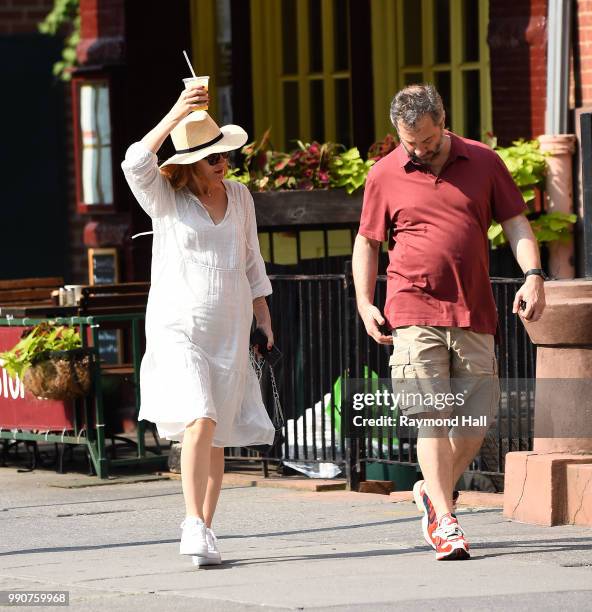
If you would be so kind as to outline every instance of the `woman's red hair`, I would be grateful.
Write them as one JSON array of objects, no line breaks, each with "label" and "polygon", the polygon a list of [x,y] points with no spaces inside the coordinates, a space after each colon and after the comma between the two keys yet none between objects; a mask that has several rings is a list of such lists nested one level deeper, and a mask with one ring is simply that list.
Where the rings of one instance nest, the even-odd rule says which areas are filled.
[{"label": "woman's red hair", "polygon": [[160,169],[161,174],[165,176],[169,181],[174,190],[177,191],[186,186],[192,176],[191,167],[195,164],[170,164]]},{"label": "woman's red hair", "polygon": [[[192,173],[197,175],[198,178],[203,178],[203,174],[200,169],[197,161],[191,164],[170,164],[160,169],[161,174],[165,176],[169,181],[174,190],[177,191],[181,189],[187,185],[191,178]],[[228,169],[228,163],[226,160],[224,175]]]}]

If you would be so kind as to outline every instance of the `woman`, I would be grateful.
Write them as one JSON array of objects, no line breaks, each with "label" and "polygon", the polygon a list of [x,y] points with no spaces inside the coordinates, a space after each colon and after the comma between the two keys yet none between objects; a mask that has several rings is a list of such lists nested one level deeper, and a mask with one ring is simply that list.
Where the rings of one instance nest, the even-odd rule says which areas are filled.
[{"label": "woman", "polygon": [[[161,436],[182,442],[181,470],[186,516],[182,524],[180,554],[191,555],[196,566],[222,562],[211,526],[222,483],[224,467],[224,447],[273,443],[274,429],[263,404],[258,382],[248,356],[250,329],[253,315],[268,339],[268,349],[274,344],[270,316],[265,298],[272,290],[259,249],[253,200],[246,186],[224,179],[229,151],[242,147],[248,136],[239,126],[228,125],[220,129],[205,111],[192,112],[208,103],[208,93],[201,87],[186,90],[157,126],[128,149],[122,167],[134,196],[153,221],[153,243],[151,285],[146,315],[146,352],[141,363],[141,409],[138,417],[155,423]],[[169,133],[178,152],[158,168],[156,154]]]}]

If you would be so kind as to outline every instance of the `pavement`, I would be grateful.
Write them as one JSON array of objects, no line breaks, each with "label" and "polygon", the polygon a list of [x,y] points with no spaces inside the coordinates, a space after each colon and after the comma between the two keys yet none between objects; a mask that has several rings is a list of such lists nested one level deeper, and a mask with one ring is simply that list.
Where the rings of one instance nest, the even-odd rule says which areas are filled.
[{"label": "pavement", "polygon": [[75,473],[60,475],[45,469],[21,474],[13,467],[0,468],[0,590],[64,590],[70,593],[70,610],[167,611],[340,610],[471,610],[592,610],[592,529],[572,526],[545,528],[504,520],[498,507],[461,507],[457,515],[471,542],[472,559],[459,562],[438,562],[422,540],[418,515],[413,502],[383,495],[252,486],[250,477],[227,476],[214,525],[224,562],[221,566],[198,569],[178,553],[179,526],[184,515],[180,480],[161,476],[118,478],[107,483]]}]

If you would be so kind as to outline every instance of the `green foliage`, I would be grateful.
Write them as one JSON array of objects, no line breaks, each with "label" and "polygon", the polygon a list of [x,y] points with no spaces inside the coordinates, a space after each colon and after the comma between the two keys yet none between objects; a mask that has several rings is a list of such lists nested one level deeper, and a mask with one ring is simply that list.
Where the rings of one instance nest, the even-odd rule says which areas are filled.
[{"label": "green foliage", "polygon": [[331,160],[330,167],[331,174],[330,179],[330,187],[345,188],[350,195],[365,184],[366,179],[369,169],[376,162],[373,160],[363,160],[360,155],[358,149],[354,147],[342,153]]},{"label": "green foliage", "polygon": [[[535,236],[539,244],[547,243],[557,241],[564,242],[568,240],[571,234],[571,227],[577,220],[577,215],[558,212],[551,213],[545,213],[529,220]],[[493,221],[488,230],[488,237],[491,242],[492,247],[496,248],[507,243],[507,240],[503,232],[501,225]]]},{"label": "green foliage", "polygon": [[[272,149],[269,128],[259,142],[253,142],[243,146],[244,163],[242,168],[229,170],[227,178],[241,182],[254,191],[341,188],[350,195],[364,186],[369,171],[373,164],[394,150],[399,142],[390,134],[370,147],[366,161],[362,157],[356,147],[346,150],[343,145],[332,143],[304,143],[297,140],[297,148],[289,152],[282,152]],[[543,187],[547,170],[546,153],[541,152],[538,141],[517,140],[509,147],[499,148],[493,137],[490,142],[507,167],[528,206],[531,225],[539,243],[566,240],[570,234],[570,228],[576,220],[576,216],[562,213],[537,214],[532,210],[537,190]],[[508,242],[499,223],[493,221],[488,230],[488,237],[494,249]]]},{"label": "green foliage", "polygon": [[79,0],[54,0],[54,6],[52,10],[38,26],[39,31],[48,35],[57,36],[65,32],[64,46],[62,52],[62,60],[55,63],[53,67],[53,74],[64,81],[70,80],[72,68],[76,66],[77,59],[76,48],[80,39],[80,25]]},{"label": "green foliage", "polygon": [[24,331],[16,346],[10,350],[0,354],[0,359],[8,374],[13,377],[18,376],[21,380],[28,367],[46,359],[50,351],[66,351],[81,347],[80,335],[74,327],[55,326],[45,322]]},{"label": "green foliage", "polygon": [[543,214],[535,219],[531,220],[531,225],[538,242],[545,243],[557,241],[565,242],[570,239],[571,231],[571,226],[577,221],[577,214],[572,214],[557,212],[551,213]]},{"label": "green foliage", "polygon": [[[577,219],[577,215],[557,212],[547,213],[537,215],[532,208],[537,188],[543,188],[547,169],[547,154],[540,151],[540,146],[538,140],[526,141],[522,139],[514,142],[512,146],[504,148],[495,147],[495,141],[492,143],[511,174],[514,181],[521,191],[525,202],[529,207],[527,215],[536,238],[540,244],[558,241],[566,241],[571,233],[570,229]],[[508,243],[501,225],[494,221],[488,229],[488,236],[493,249]]]},{"label": "green foliage", "polygon": [[273,158],[273,181],[272,188],[299,189],[307,190],[328,188],[331,182],[330,169],[330,163],[341,146],[333,143],[319,143],[315,141],[308,143],[297,141],[298,148],[287,154],[283,153],[276,154]]},{"label": "green foliage", "polygon": [[308,143],[297,141],[297,148],[289,152],[274,151],[270,141],[270,130],[268,129],[259,142],[256,141],[243,146],[244,163],[242,169],[232,169],[226,177],[241,182],[254,191],[283,190],[290,190],[294,189],[305,190],[335,188],[345,188],[349,195],[364,185],[368,171],[374,162],[373,160],[364,161],[355,147],[346,151],[343,145],[328,142],[322,144],[315,141]]},{"label": "green foliage", "polygon": [[535,196],[535,188],[543,186],[546,174],[547,166],[546,158],[547,154],[540,151],[540,146],[537,140],[526,141],[522,139],[513,142],[512,146],[504,148],[499,147],[495,149],[498,154],[504,162],[510,172],[514,181],[521,191],[524,199],[527,204],[534,200]]},{"label": "green foliage", "polygon": [[492,221],[487,233],[489,239],[492,247],[494,249],[507,243],[507,240],[504,233],[501,225],[497,221]]},{"label": "green foliage", "polygon": [[225,176],[226,179],[233,180],[246,185],[249,186],[251,179],[249,173],[245,171],[238,168],[229,168]]}]

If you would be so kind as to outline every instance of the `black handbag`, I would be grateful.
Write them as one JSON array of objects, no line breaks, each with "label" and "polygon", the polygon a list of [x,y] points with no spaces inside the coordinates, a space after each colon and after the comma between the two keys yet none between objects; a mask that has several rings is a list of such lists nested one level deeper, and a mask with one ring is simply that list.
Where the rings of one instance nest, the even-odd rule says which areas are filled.
[{"label": "black handbag", "polygon": [[250,351],[250,360],[258,379],[260,386],[263,386],[262,395],[264,398],[270,394],[266,393],[265,382],[269,380],[271,395],[272,411],[268,407],[268,402],[264,402],[275,430],[274,442],[270,445],[254,445],[248,446],[245,448],[259,452],[263,455],[269,455],[271,451],[280,447],[284,439],[283,430],[285,421],[277,387],[275,376],[274,367],[263,358],[258,360],[252,348]]}]

